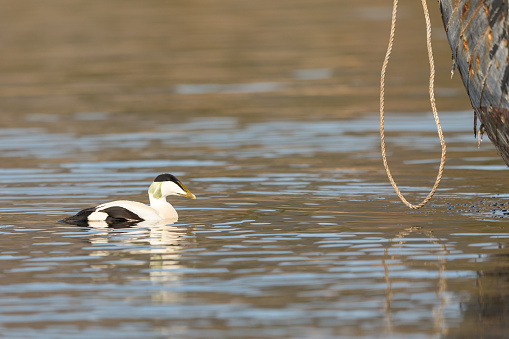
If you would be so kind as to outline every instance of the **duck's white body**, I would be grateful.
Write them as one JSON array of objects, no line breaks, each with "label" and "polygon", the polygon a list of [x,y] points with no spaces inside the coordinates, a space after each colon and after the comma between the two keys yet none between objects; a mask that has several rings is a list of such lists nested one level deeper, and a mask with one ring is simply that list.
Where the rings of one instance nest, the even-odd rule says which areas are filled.
[{"label": "duck's white body", "polygon": [[172,205],[166,201],[166,197],[170,195],[178,195],[193,199],[197,199],[177,178],[169,174],[162,174],[157,177],[151,185],[148,192],[149,194],[150,206],[139,202],[124,200],[119,200],[106,203],[80,211],[76,215],[62,220],[65,222],[75,223],[105,221],[109,223],[124,222],[151,221],[155,222],[163,220],[173,221],[174,222],[178,220],[178,214]]},{"label": "duck's white body", "polygon": [[178,215],[174,207],[164,199],[151,199],[151,202],[150,206],[139,202],[124,200],[118,200],[98,205],[96,211],[87,216],[89,221],[104,221],[109,217],[108,213],[103,211],[104,210],[110,207],[120,207],[126,209],[135,214],[145,221],[158,221],[164,219],[178,220]]}]

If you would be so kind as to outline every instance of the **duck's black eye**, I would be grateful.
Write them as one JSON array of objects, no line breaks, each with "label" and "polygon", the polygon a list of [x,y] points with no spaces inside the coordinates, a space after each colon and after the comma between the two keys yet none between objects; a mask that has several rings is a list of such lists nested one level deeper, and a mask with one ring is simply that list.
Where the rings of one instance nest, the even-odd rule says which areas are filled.
[{"label": "duck's black eye", "polygon": [[156,177],[154,181],[154,182],[158,182],[171,181],[177,183],[178,183],[178,180],[174,175],[166,173],[165,174],[161,174]]}]

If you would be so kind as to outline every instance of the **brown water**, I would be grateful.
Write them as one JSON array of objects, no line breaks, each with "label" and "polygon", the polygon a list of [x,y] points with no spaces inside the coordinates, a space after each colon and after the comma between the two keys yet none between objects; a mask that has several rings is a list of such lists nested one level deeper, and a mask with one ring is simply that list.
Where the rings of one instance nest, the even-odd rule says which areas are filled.
[{"label": "brown water", "polygon": [[[431,3],[439,108],[449,153],[442,185],[431,203],[422,210],[410,211],[398,200],[388,182],[380,158],[378,128],[378,78],[389,28],[390,4],[377,1],[191,1],[179,2],[150,1],[48,1],[3,2],[0,20],[2,55],[0,66],[0,154],[2,165],[0,171],[0,338],[399,338],[502,336],[507,330],[508,242],[509,195],[506,188],[506,168],[487,140],[478,148],[472,132],[472,113],[459,79],[449,80],[450,56],[435,3]],[[390,166],[400,186],[412,202],[424,198],[433,182],[441,153],[427,99],[427,60],[420,3],[402,5],[396,46],[389,70],[386,126]],[[181,217],[174,225],[141,225],[129,228],[91,228],[71,226],[55,222],[83,208],[114,199],[148,200],[145,192],[157,173],[175,173],[199,199],[171,199]]]}]

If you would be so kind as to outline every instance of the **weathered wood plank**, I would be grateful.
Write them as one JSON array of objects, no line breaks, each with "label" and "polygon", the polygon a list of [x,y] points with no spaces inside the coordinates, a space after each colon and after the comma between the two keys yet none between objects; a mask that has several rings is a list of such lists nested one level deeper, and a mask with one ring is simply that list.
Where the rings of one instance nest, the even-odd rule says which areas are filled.
[{"label": "weathered wood plank", "polygon": [[[509,25],[508,0],[439,0],[443,22],[451,49],[453,59],[456,64],[474,109],[475,119],[480,119],[481,125],[480,130],[486,133],[507,165],[509,166],[509,102],[508,98],[509,76],[509,42],[508,31]],[[476,120],[473,127],[476,133]]]}]

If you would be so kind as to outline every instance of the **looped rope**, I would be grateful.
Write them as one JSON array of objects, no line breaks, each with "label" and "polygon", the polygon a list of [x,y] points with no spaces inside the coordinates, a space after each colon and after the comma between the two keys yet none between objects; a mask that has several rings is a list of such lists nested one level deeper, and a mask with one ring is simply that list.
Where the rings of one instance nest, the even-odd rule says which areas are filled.
[{"label": "looped rope", "polygon": [[437,128],[442,150],[441,160],[436,180],[433,187],[427,197],[419,204],[415,205],[408,202],[398,188],[390,172],[386,157],[384,130],[384,93],[385,73],[391,53],[394,39],[398,0],[394,0],[393,6],[391,26],[389,42],[381,73],[380,102],[380,125],[381,147],[383,162],[388,177],[392,185],[398,196],[406,206],[412,209],[417,209],[422,207],[431,199],[438,187],[442,176],[446,155],[446,147],[436,107],[434,93],[434,80],[435,74],[431,43],[431,27],[429,15],[426,3],[426,0],[422,0],[422,4],[426,23],[427,39],[427,46],[430,68],[429,89],[430,101]]}]

